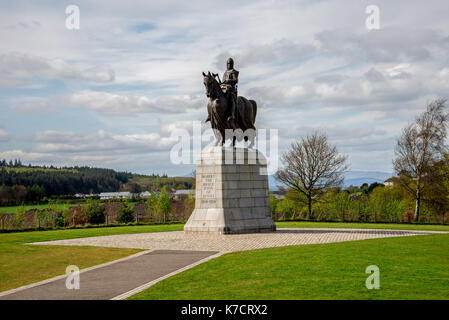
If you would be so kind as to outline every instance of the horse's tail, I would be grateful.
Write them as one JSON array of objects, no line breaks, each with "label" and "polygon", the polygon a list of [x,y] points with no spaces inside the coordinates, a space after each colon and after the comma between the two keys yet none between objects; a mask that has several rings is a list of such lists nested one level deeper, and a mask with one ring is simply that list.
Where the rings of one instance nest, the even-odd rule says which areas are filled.
[{"label": "horse's tail", "polygon": [[256,101],[252,100],[249,100],[253,106],[253,124],[255,124],[256,117],[257,113],[257,105]]}]

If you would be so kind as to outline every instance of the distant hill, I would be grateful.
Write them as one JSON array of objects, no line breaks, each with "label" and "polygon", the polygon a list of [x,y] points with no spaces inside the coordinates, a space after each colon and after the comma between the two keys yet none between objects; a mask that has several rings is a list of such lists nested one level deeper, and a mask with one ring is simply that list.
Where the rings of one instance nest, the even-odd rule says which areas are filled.
[{"label": "distant hill", "polygon": [[375,182],[382,183],[394,174],[390,172],[372,171],[348,171],[345,175],[344,186],[345,188],[351,186],[360,186],[365,183],[370,184]]},{"label": "distant hill", "polygon": [[84,167],[65,167],[59,168],[51,166],[49,167],[40,166],[24,165],[17,161],[13,164],[2,160],[0,163],[0,182],[3,192],[15,193],[15,189],[7,189],[10,187],[26,187],[24,188],[38,187],[43,188],[43,192],[45,196],[61,195],[72,195],[76,193],[96,193],[110,191],[117,191],[121,185],[128,182],[132,175],[126,172],[118,172],[111,169]]},{"label": "distant hill", "polygon": [[[370,184],[375,182],[382,183],[394,174],[390,172],[372,171],[361,171],[357,170],[355,171],[348,171],[345,175],[344,184],[343,182],[343,187],[346,188],[350,186],[360,186],[365,183]],[[283,184],[274,178],[273,174],[268,177],[269,183],[269,188],[273,191],[278,190],[278,186],[283,186]]]},{"label": "distant hill", "polygon": [[275,175],[269,175],[268,178],[269,190],[274,191],[278,190],[279,189],[278,186],[284,186],[285,188],[285,185],[279,181],[273,176]]},{"label": "distant hill", "polygon": [[128,191],[135,193],[145,191],[156,191],[161,190],[164,186],[169,189],[192,189],[194,185],[195,179],[192,177],[169,177],[165,175],[161,176],[157,175],[141,175],[133,174],[126,184],[122,185],[121,190]]}]

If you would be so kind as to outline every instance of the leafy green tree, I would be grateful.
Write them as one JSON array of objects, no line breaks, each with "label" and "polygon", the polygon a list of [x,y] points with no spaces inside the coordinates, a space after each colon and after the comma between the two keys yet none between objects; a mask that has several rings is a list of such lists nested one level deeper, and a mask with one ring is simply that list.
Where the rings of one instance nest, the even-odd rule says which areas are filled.
[{"label": "leafy green tree", "polygon": [[284,165],[275,174],[276,179],[288,186],[297,192],[302,194],[307,198],[308,218],[312,218],[312,205],[320,196],[331,188],[340,185],[343,181],[343,174],[347,169],[347,156],[340,154],[335,146],[330,144],[326,135],[316,132],[292,143],[288,152],[284,154],[282,158]]},{"label": "leafy green tree", "polygon": [[289,220],[295,217],[295,214],[298,210],[298,206],[297,202],[287,198],[285,198],[278,202],[278,203],[275,210],[276,210],[276,214],[280,220]]},{"label": "leafy green tree", "polygon": [[134,211],[128,203],[124,202],[123,201],[122,206],[118,213],[118,217],[117,221],[121,223],[128,223],[134,221]]},{"label": "leafy green tree", "polygon": [[449,153],[444,152],[443,157],[438,163],[437,161],[425,178],[427,183],[426,188],[423,193],[423,198],[424,210],[428,211],[425,215],[425,220],[429,222],[434,222],[445,223],[445,217],[449,208]]},{"label": "leafy green tree", "polygon": [[335,213],[335,217],[340,220],[345,221],[346,216],[348,212],[351,202],[348,192],[344,191],[340,191],[342,192],[337,193],[333,199],[332,206],[333,212]]},{"label": "leafy green tree", "polygon": [[376,187],[384,187],[385,185],[381,183],[375,182],[373,182],[373,183],[369,185],[368,191],[369,195]]},{"label": "leafy green tree", "polygon": [[369,199],[366,193],[362,191],[358,193],[350,195],[349,197],[351,201],[350,204],[350,220],[353,221],[368,221],[370,217],[368,206],[368,199]]},{"label": "leafy green tree", "polygon": [[38,223],[38,228],[40,229],[42,225],[43,224],[47,222],[47,216],[48,218],[47,211],[44,209],[37,209],[34,214],[35,214],[35,217]]},{"label": "leafy green tree", "polygon": [[45,194],[45,192],[44,188],[35,184],[32,186],[30,186],[26,188],[26,200],[30,203],[37,203],[42,199]]},{"label": "leafy green tree", "polygon": [[417,117],[414,122],[405,127],[397,141],[395,151],[396,156],[393,162],[394,167],[402,186],[415,198],[415,207],[414,218],[415,222],[419,221],[421,198],[424,191],[427,186],[426,180],[432,172],[432,168],[436,162],[440,161],[444,154],[447,134],[447,127],[449,119],[449,113],[446,112],[445,107],[446,99],[437,99],[427,105],[427,110]]},{"label": "leafy green tree", "polygon": [[88,198],[85,213],[86,219],[92,224],[104,224],[105,222],[105,210],[104,206],[102,206],[96,201]]},{"label": "leafy green tree", "polygon": [[372,192],[370,196],[369,203],[369,209],[373,216],[375,222],[380,222],[378,221],[389,222],[402,222],[402,216],[406,208],[406,203],[404,200],[403,194],[401,192],[397,187],[389,188],[378,186]]},{"label": "leafy green tree", "polygon": [[195,205],[195,198],[193,194],[189,193],[183,200],[184,210],[184,220],[186,221],[190,216],[194,209]]},{"label": "leafy green tree", "polygon": [[[0,175],[0,185],[4,184],[10,187],[19,186],[23,186],[31,189],[25,190],[31,192],[25,196],[34,200],[43,197],[41,192],[44,190],[46,196],[62,195],[66,195],[78,193],[90,193],[91,190],[96,193],[110,191],[115,191],[119,189],[121,185],[128,182],[131,174],[124,172],[119,172],[109,169],[82,167],[62,168],[30,166],[23,166],[18,159],[15,163],[11,162],[5,166],[1,166]],[[11,190],[13,197],[16,190]],[[40,190],[33,186],[39,186]]]},{"label": "leafy green tree", "polygon": [[270,206],[270,210],[272,218],[275,218],[276,214],[276,209],[279,202],[279,199],[276,198],[272,192],[270,192],[269,195]]},{"label": "leafy green tree", "polygon": [[69,208],[68,206],[64,206],[64,207],[61,211],[56,214],[55,226],[60,227],[65,227],[68,225],[69,215]]},{"label": "leafy green tree", "polygon": [[22,229],[24,220],[25,218],[26,208],[22,203],[22,205],[16,208],[16,211],[14,216],[11,220],[11,224],[14,229]]},{"label": "leafy green tree", "polygon": [[164,224],[166,222],[167,214],[170,213],[171,209],[171,200],[166,190],[166,189],[165,185],[162,189],[160,194],[157,200],[157,211],[158,215],[162,216]]},{"label": "leafy green tree", "polygon": [[363,183],[360,187],[361,191],[366,194],[370,193],[369,192],[369,185],[367,183]]},{"label": "leafy green tree", "polygon": [[47,218],[52,221],[52,225],[55,226],[56,224],[56,220],[58,213],[57,205],[57,201],[55,200],[49,200],[47,206],[45,210],[47,215]]},{"label": "leafy green tree", "polygon": [[349,197],[349,193],[346,191],[342,191],[338,189],[335,189],[328,192],[320,198],[320,200],[316,206],[318,219],[331,220],[340,220],[344,221],[347,219],[350,209],[351,205],[351,201]]},{"label": "leafy green tree", "polygon": [[145,214],[150,218],[154,216],[155,216],[157,209],[157,202],[158,198],[156,194],[152,192],[145,202]]}]

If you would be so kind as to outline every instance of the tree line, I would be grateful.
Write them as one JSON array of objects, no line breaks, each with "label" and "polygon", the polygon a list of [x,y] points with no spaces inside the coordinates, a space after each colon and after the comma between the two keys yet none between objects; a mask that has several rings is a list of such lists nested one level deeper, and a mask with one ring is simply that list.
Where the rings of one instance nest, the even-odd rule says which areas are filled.
[{"label": "tree line", "polygon": [[[101,201],[96,199],[89,198],[83,206],[71,206],[67,203],[59,203],[55,200],[49,200],[47,205],[43,208],[39,209],[38,208],[27,210],[25,205],[17,206],[14,214],[0,215],[0,230],[14,230],[50,228],[63,228],[87,225],[101,225],[139,223],[166,223],[170,221],[181,221],[190,213],[194,202],[192,197],[188,196],[176,200],[171,198],[165,186],[159,194],[154,193],[147,199],[132,203],[128,199]],[[183,208],[185,212],[176,212],[172,206],[172,203],[179,205]],[[140,206],[140,210],[136,210],[136,206]]]},{"label": "tree line", "polygon": [[47,167],[25,166],[21,164],[19,160],[7,162],[3,159],[0,163],[0,205],[10,205],[19,204],[23,202],[33,202],[41,200],[44,197],[63,195],[73,195],[77,193],[95,193],[116,191],[132,177],[131,173],[124,172],[120,172],[110,169],[83,167],[67,167],[61,168]]},{"label": "tree line", "polygon": [[292,218],[347,221],[422,222],[445,223],[447,219],[446,214],[449,208],[449,154],[446,143],[449,115],[445,108],[446,99],[437,99],[428,103],[425,111],[404,127],[396,142],[395,157],[392,162],[395,173],[392,186],[379,185],[363,186],[357,190],[342,190],[343,174],[348,168],[346,155],[340,154],[335,146],[329,143],[327,134],[316,132],[294,141],[282,158],[283,166],[276,172],[275,178],[290,188],[282,201],[271,195],[271,213],[278,218],[290,219]]}]

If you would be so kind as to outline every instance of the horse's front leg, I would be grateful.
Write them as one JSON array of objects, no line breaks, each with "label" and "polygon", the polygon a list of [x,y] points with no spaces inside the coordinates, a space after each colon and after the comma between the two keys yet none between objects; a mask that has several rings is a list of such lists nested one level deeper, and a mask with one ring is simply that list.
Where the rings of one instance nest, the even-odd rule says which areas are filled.
[{"label": "horse's front leg", "polygon": [[223,146],[224,142],[224,133],[215,129],[214,131],[215,135],[215,141],[214,146],[219,146],[219,145]]},{"label": "horse's front leg", "polygon": [[225,131],[222,131],[221,134],[221,140],[222,138],[221,143],[222,148],[225,144],[226,140],[225,135]]}]

